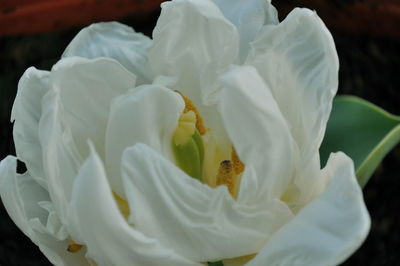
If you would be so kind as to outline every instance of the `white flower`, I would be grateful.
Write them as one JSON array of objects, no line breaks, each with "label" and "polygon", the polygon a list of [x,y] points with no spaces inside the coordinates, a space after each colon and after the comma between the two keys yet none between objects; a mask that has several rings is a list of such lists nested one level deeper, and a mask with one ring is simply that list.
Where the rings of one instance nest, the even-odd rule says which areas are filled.
[{"label": "white flower", "polygon": [[370,221],[355,175],[352,160],[342,153],[332,154],[325,168],[320,171],[319,150],[338,84],[338,60],[332,36],[315,13],[306,9],[294,9],[281,24],[272,5],[262,0],[178,0],[164,3],[152,40],[119,23],[95,24],[81,31],[67,48],[62,58],[50,72],[29,68],[20,80],[12,114],[17,157],[26,164],[28,171],[23,174],[16,174],[16,157],[6,157],[0,164],[0,190],[3,203],[14,222],[38,246],[51,262],[57,265],[200,265],[205,262],[224,260],[225,265],[323,265],[340,264],[362,243],[369,229]]}]

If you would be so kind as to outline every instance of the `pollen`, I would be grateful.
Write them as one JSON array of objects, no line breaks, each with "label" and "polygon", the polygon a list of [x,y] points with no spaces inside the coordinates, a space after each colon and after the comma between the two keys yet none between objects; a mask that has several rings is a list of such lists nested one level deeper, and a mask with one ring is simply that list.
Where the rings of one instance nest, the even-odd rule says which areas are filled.
[{"label": "pollen", "polygon": [[235,174],[241,174],[244,170],[245,166],[243,162],[242,162],[238,156],[234,147],[232,147],[231,159],[232,159],[234,171],[235,171]]},{"label": "pollen", "polygon": [[233,164],[230,160],[225,160],[220,163],[220,166],[218,170],[217,179],[217,186],[222,185],[226,185],[231,195],[234,196],[236,195],[236,183]]},{"label": "pollen", "polygon": [[83,245],[77,244],[75,241],[71,240],[70,239],[68,246],[67,251],[73,253],[79,252],[82,249]]},{"label": "pollen", "polygon": [[120,196],[115,192],[113,192],[113,195],[116,202],[120,211],[126,220],[129,217],[130,213],[129,205],[127,201]]},{"label": "pollen", "polygon": [[185,103],[185,108],[183,112],[186,113],[190,111],[192,111],[195,113],[196,117],[196,129],[199,131],[200,135],[205,135],[207,131],[202,118],[197,108],[190,99],[182,94],[181,92],[177,91],[176,92],[180,94],[183,99]]}]

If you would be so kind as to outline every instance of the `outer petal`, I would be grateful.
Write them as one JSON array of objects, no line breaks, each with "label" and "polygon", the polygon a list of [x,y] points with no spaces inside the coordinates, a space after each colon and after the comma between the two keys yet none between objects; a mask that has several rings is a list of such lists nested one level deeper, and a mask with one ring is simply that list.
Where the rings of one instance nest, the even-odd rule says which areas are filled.
[{"label": "outer petal", "polygon": [[42,103],[43,112],[40,120],[39,135],[44,157],[44,169],[48,182],[49,192],[53,203],[63,222],[65,221],[73,183],[83,159],[88,156],[87,142],[88,138],[93,141],[98,149],[104,154],[104,142],[110,103],[113,98],[127,91],[129,87],[134,87],[135,77],[117,62],[111,59],[102,58],[91,60],[80,58],[66,58],[53,67],[50,80],[51,89],[44,97]]},{"label": "outer petal", "polygon": [[212,87],[218,73],[229,65],[237,60],[239,42],[237,32],[235,28],[223,15],[215,4],[210,0],[199,1],[195,0],[179,0],[175,1],[162,3],[162,11],[153,33],[154,44],[149,51],[149,56],[151,64],[156,75],[161,75],[173,77],[177,80],[176,89],[180,90],[187,96],[193,100],[196,105],[200,105],[202,102],[201,97],[206,98],[216,89]]},{"label": "outer petal", "polygon": [[225,127],[231,140],[239,156],[246,166],[250,166],[254,167],[257,180],[251,180],[248,175],[249,171],[245,171],[238,199],[240,201],[246,197],[246,201],[251,199],[253,200],[263,198],[279,198],[291,179],[294,168],[294,154],[293,143],[288,126],[273,97],[269,89],[253,67],[247,66],[242,67],[234,67],[220,78],[224,88],[221,93],[220,108]]},{"label": "outer petal", "polygon": [[67,216],[67,204],[70,198],[70,194],[72,189],[72,184],[80,165],[84,161],[72,137],[71,131],[65,128],[61,122],[60,115],[62,108],[61,106],[59,93],[51,89],[43,98],[43,112],[39,124],[39,135],[40,141],[43,151],[43,166],[45,174],[47,178],[48,190],[52,201],[63,222]]},{"label": "outer petal", "polygon": [[76,57],[63,59],[53,67],[51,75],[51,86],[55,91],[59,92],[59,98],[62,108],[59,113],[60,122],[70,129],[73,137],[84,158],[88,155],[87,144],[87,139],[91,139],[102,156],[104,153],[104,143],[106,127],[108,119],[110,104],[113,98],[124,93],[129,89],[135,87],[135,83],[136,77],[116,61],[111,59],[101,58],[90,60]]},{"label": "outer petal", "polygon": [[89,265],[81,252],[73,254],[67,252],[68,241],[65,240],[67,236],[65,231],[60,226],[58,218],[54,212],[49,213],[42,206],[46,205],[45,202],[49,201],[49,194],[26,173],[22,175],[16,174],[16,158],[9,156],[0,163],[0,192],[1,198],[6,209],[12,219],[17,225],[40,249],[52,263],[59,266]]},{"label": "outer petal", "polygon": [[14,123],[14,128],[13,133],[16,151],[18,158],[26,164],[29,173],[39,184],[45,188],[48,186],[43,172],[42,149],[39,140],[38,131],[39,133],[38,125],[42,110],[41,103],[42,98],[48,90],[49,72],[45,71],[41,71],[31,67],[25,71],[18,84],[18,92],[13,107],[11,118]]},{"label": "outer petal", "polygon": [[106,164],[107,172],[111,177],[110,182],[112,187],[119,195],[124,196],[125,194],[120,173],[122,153],[128,147],[138,143],[145,143],[165,156],[173,161],[171,150],[172,136],[176,128],[180,116],[184,108],[184,103],[182,97],[177,93],[161,86],[157,85],[151,85],[138,87],[123,95],[115,99],[112,104],[106,135]]},{"label": "outer petal", "polygon": [[131,211],[129,219],[137,229],[147,235],[158,239],[163,245],[171,247],[177,252],[194,261],[212,261],[254,253],[260,250],[271,234],[291,218],[291,214],[285,205],[278,201],[272,201],[269,205],[255,206],[239,205],[229,194],[225,186],[221,186],[215,189],[203,184],[187,175],[146,145],[138,144],[126,150],[123,157],[122,168],[123,179]]},{"label": "outer petal", "polygon": [[283,114],[287,120],[302,155],[302,167],[307,164],[318,150],[323,138],[328,118],[331,110],[332,100],[337,90],[338,84],[338,59],[333,39],[323,23],[315,13],[307,9],[294,9],[283,22],[276,26],[266,26],[255,40],[246,63],[255,66],[270,88]]},{"label": "outer petal", "polygon": [[301,210],[294,219],[279,230],[271,239],[264,248],[248,265],[272,265],[304,265],[311,266],[338,265],[357,249],[364,240],[370,228],[370,219],[363,200],[362,192],[356,180],[353,163],[343,152],[331,155],[324,173],[331,176],[332,180],[324,193]]},{"label": "outer petal", "polygon": [[276,9],[272,5],[270,1],[262,0],[214,0],[226,18],[228,18],[236,27],[240,36],[240,62],[244,61],[250,48],[250,44],[254,39],[258,32],[264,24],[277,24],[279,23]]},{"label": "outer petal", "polygon": [[146,36],[140,33],[136,33],[133,29],[117,22],[105,22],[93,24],[81,30],[71,42],[64,52],[62,57],[80,56],[91,59],[102,57],[109,57],[115,59],[126,68],[137,76],[139,84],[149,83],[153,78],[152,72],[147,57],[147,49],[152,45],[152,40]]},{"label": "outer petal", "polygon": [[182,257],[169,248],[160,245],[158,241],[140,232],[129,226],[122,216],[118,209],[117,205],[113,198],[101,160],[96,153],[92,149],[92,153],[83,165],[75,182],[71,204],[71,214],[75,222],[78,234],[75,238],[87,246],[88,252],[88,256],[96,261],[98,265],[142,266],[143,265],[171,265],[194,266],[199,264],[190,261]]}]

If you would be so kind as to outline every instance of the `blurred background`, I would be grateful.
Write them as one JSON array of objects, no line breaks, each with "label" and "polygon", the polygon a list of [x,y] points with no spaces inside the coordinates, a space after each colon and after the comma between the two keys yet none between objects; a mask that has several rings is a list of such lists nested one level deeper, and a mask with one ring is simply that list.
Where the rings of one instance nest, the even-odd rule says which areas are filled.
[{"label": "blurred background", "polygon": [[[162,0],[8,0],[0,0],[0,160],[9,154],[15,154],[10,119],[10,114],[19,78],[28,67],[33,66],[39,69],[50,70],[51,66],[58,61],[64,49],[81,28],[94,22],[116,20],[130,25],[137,31],[150,35],[160,12],[159,5]],[[339,93],[357,95],[374,103],[392,113],[400,115],[400,45],[400,0],[305,0],[301,1],[281,0],[273,2],[279,11],[280,19],[284,19],[287,13],[296,6],[310,8],[316,11],[331,31],[336,43],[340,61],[340,78]],[[365,201],[372,217],[372,227],[368,238],[359,250],[342,265],[400,265],[399,249],[400,245],[400,176],[399,172],[400,156],[399,144],[385,159],[364,190]],[[29,265],[51,265],[35,245],[21,233],[9,218],[0,202],[0,266]]]}]

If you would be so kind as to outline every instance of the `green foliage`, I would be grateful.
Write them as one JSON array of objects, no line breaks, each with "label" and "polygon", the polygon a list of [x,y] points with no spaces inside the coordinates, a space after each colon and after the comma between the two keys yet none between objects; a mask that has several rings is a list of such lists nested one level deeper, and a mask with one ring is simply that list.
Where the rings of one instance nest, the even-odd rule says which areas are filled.
[{"label": "green foliage", "polygon": [[337,96],[334,101],[331,116],[329,120],[324,140],[320,149],[321,160],[322,166],[324,166],[331,152],[343,151],[354,160],[356,171],[356,175],[359,182],[360,186],[364,186],[387,153],[397,145],[400,141],[400,117],[392,115],[375,105],[360,98],[352,96]]}]

